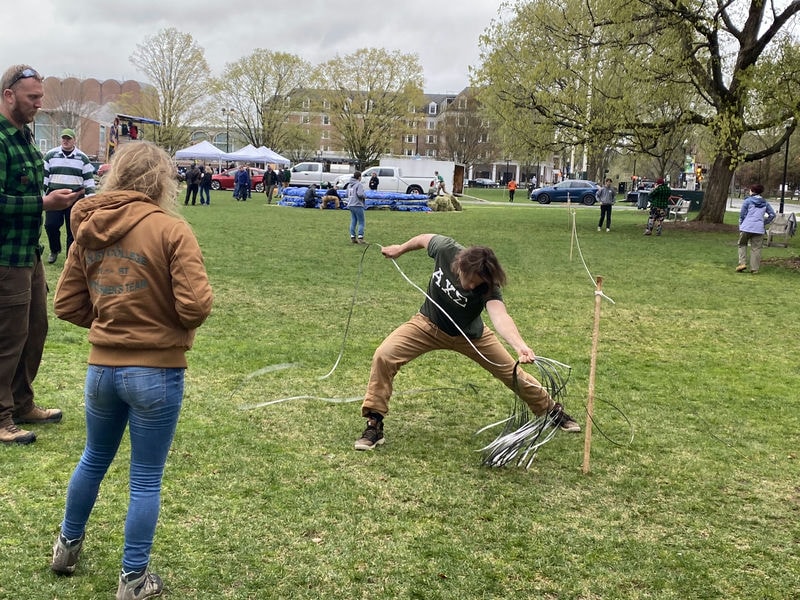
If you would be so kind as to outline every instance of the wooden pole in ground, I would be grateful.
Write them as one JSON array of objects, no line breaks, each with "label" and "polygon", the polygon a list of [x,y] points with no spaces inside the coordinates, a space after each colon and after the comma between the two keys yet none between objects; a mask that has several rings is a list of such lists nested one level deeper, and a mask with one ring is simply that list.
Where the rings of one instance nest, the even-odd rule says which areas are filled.
[{"label": "wooden pole in ground", "polygon": [[599,337],[600,311],[602,299],[602,284],[603,278],[599,275],[596,279],[596,285],[594,315],[594,320],[590,364],[590,373],[589,378],[585,433],[583,464],[582,470],[585,475],[589,472],[589,461],[591,445],[592,431],[593,408],[595,391],[595,380],[596,374],[597,352]]}]

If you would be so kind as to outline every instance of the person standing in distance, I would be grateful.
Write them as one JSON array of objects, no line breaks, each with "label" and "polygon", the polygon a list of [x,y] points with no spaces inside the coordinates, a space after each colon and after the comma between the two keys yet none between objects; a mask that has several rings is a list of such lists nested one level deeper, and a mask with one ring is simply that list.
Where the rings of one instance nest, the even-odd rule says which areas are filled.
[{"label": "person standing in distance", "polygon": [[364,188],[361,182],[361,171],[355,171],[347,186],[347,207],[351,214],[350,230],[349,228],[351,243],[364,244],[365,216],[365,212],[366,208],[365,204],[366,196]]},{"label": "person standing in distance", "polygon": [[195,206],[200,184],[203,175],[197,165],[193,163],[186,172],[186,192],[184,206],[188,205],[191,197],[191,204]]},{"label": "person standing in distance", "polygon": [[[88,157],[76,147],[74,130],[67,128],[61,132],[61,145],[47,152],[44,157],[44,185],[46,192],[56,189],[65,189],[78,192],[88,196],[95,192],[94,169]],[[59,211],[50,211],[46,213],[44,226],[47,234],[50,253],[47,260],[48,264],[54,264],[62,249],[60,234],[61,225],[66,225],[66,251],[73,242],[73,236],[70,225],[71,208]]]},{"label": "person standing in distance", "polygon": [[612,186],[612,179],[608,178],[605,181],[605,186],[599,189],[596,194],[596,198],[600,205],[600,218],[598,224],[597,230],[601,232],[604,221],[606,225],[606,232],[610,232],[612,207],[615,202],[615,192]]},{"label": "person standing in distance", "polygon": [[516,188],[517,190],[517,184],[514,178],[512,177],[509,181],[507,185],[509,194],[509,201],[513,204]]},{"label": "person standing in distance", "polygon": [[770,224],[775,218],[776,214],[773,208],[761,195],[764,190],[763,185],[757,183],[750,186],[751,195],[746,198],[742,204],[739,217],[738,259],[737,272],[747,271],[747,247],[749,241],[750,247],[750,269],[753,274],[758,273],[761,261],[761,253],[766,226]]},{"label": "person standing in distance", "polygon": [[377,174],[377,171],[373,171],[368,182],[368,186],[371,191],[377,191],[379,186],[379,178]]},{"label": "person standing in distance", "polygon": [[658,237],[662,232],[663,222],[666,216],[669,203],[669,198],[672,193],[670,188],[665,182],[663,178],[658,178],[656,181],[657,187],[650,193],[649,197],[650,209],[649,216],[644,235],[648,236],[652,234],[654,228]]},{"label": "person standing in distance", "polygon": [[210,315],[213,297],[199,245],[189,225],[176,211],[178,185],[170,156],[153,143],[141,141],[123,146],[116,152],[101,192],[79,203],[71,216],[76,239],[57,284],[54,305],[56,317],[89,329],[90,350],[84,395],[86,431],[85,449],[68,483],[62,528],[54,543],[51,568],[56,574],[74,573],[85,537],[86,527],[106,473],[116,454],[127,428],[130,436],[129,503],[124,529],[124,544],[116,600],[138,600],[158,596],[164,588],[160,578],[149,571],[150,555],[159,512],[163,474],[182,404],[187,351],[192,347],[196,330]]},{"label": "person standing in distance", "polygon": [[39,242],[43,223],[42,211],[63,210],[72,205],[81,193],[59,188],[44,194],[44,169],[43,158],[29,127],[42,105],[44,90],[41,75],[30,66],[22,64],[9,67],[0,79],[2,102],[0,106],[0,443],[30,444],[36,440],[35,433],[21,429],[17,425],[59,422],[62,418],[62,410],[40,408],[34,401],[33,383],[40,365],[48,329],[47,292],[44,269],[41,260],[43,249]]}]

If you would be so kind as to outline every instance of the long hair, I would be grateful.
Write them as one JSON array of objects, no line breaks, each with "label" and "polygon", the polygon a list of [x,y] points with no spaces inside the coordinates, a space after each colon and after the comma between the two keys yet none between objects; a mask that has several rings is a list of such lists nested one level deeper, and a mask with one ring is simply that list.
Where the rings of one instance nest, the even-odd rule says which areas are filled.
[{"label": "long hair", "polygon": [[102,192],[117,191],[135,191],[144,194],[160,207],[171,214],[178,216],[176,205],[178,186],[175,168],[168,154],[150,141],[137,141],[122,145],[113,155],[108,173],[103,177]]},{"label": "long hair", "polygon": [[451,265],[452,270],[457,274],[478,275],[487,285],[487,295],[496,287],[504,287],[507,277],[493,250],[484,246],[471,246],[457,253]]}]

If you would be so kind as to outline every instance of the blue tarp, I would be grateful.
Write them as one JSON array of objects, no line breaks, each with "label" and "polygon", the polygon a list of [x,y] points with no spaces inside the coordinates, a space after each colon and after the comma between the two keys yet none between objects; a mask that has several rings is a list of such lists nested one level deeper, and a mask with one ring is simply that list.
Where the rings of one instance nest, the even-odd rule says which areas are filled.
[{"label": "blue tarp", "polygon": [[[407,194],[366,190],[366,199],[365,204],[367,209],[376,209],[387,208],[391,210],[411,212],[431,212],[427,203],[429,199],[427,195],[415,194]],[[284,188],[282,198],[278,204],[286,206],[305,208],[304,198],[307,187],[290,187]],[[336,190],[340,200],[340,209],[346,209],[346,190]],[[315,193],[317,200],[315,208],[319,208],[325,190],[317,189]]]}]

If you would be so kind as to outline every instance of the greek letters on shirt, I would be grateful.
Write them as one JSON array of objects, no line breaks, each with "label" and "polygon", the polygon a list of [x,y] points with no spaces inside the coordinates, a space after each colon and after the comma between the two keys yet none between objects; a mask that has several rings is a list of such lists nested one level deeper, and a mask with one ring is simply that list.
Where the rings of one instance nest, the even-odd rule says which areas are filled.
[{"label": "greek letters on shirt", "polygon": [[466,307],[468,299],[462,294],[459,291],[449,279],[445,278],[443,270],[439,267],[432,275],[432,281],[447,297],[457,305],[461,307]]}]

